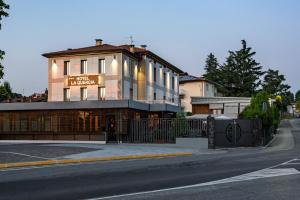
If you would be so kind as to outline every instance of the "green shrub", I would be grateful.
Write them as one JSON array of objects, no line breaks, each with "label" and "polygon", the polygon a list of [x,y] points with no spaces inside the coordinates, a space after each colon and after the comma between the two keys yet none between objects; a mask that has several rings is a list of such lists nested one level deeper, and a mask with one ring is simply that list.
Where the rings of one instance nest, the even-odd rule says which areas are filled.
[{"label": "green shrub", "polygon": [[[260,92],[256,95],[252,97],[250,105],[245,108],[244,110],[240,115],[241,118],[250,119],[256,118],[260,118],[264,126],[272,125],[276,127],[278,126],[280,119],[280,110],[279,106],[280,106],[278,102],[271,106],[269,102],[270,96],[267,92],[261,91],[263,92]],[[263,104],[265,104],[265,109],[263,109]]]}]

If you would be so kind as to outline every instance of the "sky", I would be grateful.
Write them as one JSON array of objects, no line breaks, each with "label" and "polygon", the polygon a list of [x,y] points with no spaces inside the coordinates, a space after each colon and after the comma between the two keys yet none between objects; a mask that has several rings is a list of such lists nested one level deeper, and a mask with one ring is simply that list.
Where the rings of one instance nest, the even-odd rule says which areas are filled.
[{"label": "sky", "polygon": [[288,84],[292,86],[292,93],[300,88],[300,1],[295,0],[183,0],[55,0],[5,0],[10,6],[9,17],[2,20],[2,28],[0,32],[0,49],[6,52],[5,58],[2,62],[5,67],[5,75],[4,79],[9,81],[14,91],[28,95],[37,92],[43,92],[47,86],[47,59],[41,56],[42,53],[94,45],[94,39],[101,38],[104,43],[115,44],[129,44],[131,35],[136,45],[147,44],[147,48],[181,69],[193,75],[199,76],[203,74],[206,57],[211,52],[215,54],[220,63],[224,62],[229,50],[238,50],[241,46],[241,40],[245,39],[250,47],[257,52],[255,58],[266,70],[270,68],[279,70],[286,78]]}]

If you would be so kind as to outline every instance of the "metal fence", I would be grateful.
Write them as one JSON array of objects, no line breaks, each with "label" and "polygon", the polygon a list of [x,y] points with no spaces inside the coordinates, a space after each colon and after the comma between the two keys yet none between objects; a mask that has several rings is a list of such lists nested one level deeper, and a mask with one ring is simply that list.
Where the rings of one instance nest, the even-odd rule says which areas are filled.
[{"label": "metal fence", "polygon": [[250,146],[258,146],[267,144],[273,137],[274,129],[272,126],[263,126],[261,119],[245,119],[225,120],[221,120],[210,118],[208,123],[209,129],[208,127],[209,133],[208,132],[209,144],[209,148],[222,147],[227,147]]},{"label": "metal fence", "polygon": [[206,136],[206,120],[196,119],[168,119],[163,118],[159,119],[144,119],[130,120],[129,134],[123,136],[122,141],[132,143],[175,143],[177,137],[197,137]]}]

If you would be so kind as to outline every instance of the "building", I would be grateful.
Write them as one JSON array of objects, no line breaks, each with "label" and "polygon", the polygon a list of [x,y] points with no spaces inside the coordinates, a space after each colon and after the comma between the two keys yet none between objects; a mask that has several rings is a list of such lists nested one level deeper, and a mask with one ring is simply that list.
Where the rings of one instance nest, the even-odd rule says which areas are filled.
[{"label": "building", "polygon": [[250,105],[251,99],[250,97],[202,97],[196,96],[198,97],[191,97],[192,113],[193,114],[210,114],[221,115],[221,114],[231,118],[237,118],[239,114],[240,113],[244,110],[246,106]]},{"label": "building", "polygon": [[123,45],[117,46],[103,43],[98,38],[94,46],[72,49],[42,54],[48,59],[48,102],[0,104],[0,139],[69,139],[92,140],[103,140],[106,132],[111,139],[116,138],[116,134],[126,134],[129,119],[171,117],[180,110],[179,103],[179,74],[183,72],[178,68],[159,56],[146,49],[145,45],[138,47],[131,45]]},{"label": "building", "polygon": [[186,74],[181,74],[179,80],[179,90],[181,105],[182,110],[185,112],[192,112],[192,108],[191,99],[192,96],[203,97],[211,97],[222,96],[222,94],[218,92],[217,88],[217,84],[211,81],[201,77],[197,77],[184,73]]},{"label": "building", "polygon": [[139,48],[132,45],[127,45],[115,46],[107,44],[102,44],[102,40],[96,40],[96,45],[91,47],[81,48],[43,54],[48,60],[48,102],[67,101],[94,100],[122,100],[127,99],[148,102],[170,103],[168,104],[178,105],[179,101],[178,88],[178,75],[181,70],[150,51],[146,49],[145,45]]}]

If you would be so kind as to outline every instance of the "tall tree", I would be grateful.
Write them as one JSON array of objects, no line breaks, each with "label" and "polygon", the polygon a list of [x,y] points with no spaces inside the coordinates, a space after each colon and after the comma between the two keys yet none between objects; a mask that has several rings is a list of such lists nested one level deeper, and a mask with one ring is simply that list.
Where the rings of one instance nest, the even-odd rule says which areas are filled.
[{"label": "tall tree", "polygon": [[300,100],[300,90],[298,90],[295,94],[295,101],[296,101]]},{"label": "tall tree", "polygon": [[[0,0],[0,30],[1,28],[1,22],[3,17],[7,17],[8,16],[8,12],[7,14],[6,10],[9,9],[9,5],[7,4],[2,0]],[[2,64],[1,65],[1,61],[0,64],[0,79],[2,79],[4,74],[3,69],[4,68]],[[5,53],[4,51],[0,50],[0,61],[2,60],[3,60]]]},{"label": "tall tree", "polygon": [[9,96],[8,92],[7,92],[5,87],[2,85],[0,85],[0,102],[9,98]]},{"label": "tall tree", "polygon": [[6,80],[3,84],[3,85],[10,97],[12,96],[12,89],[9,82],[7,81]]},{"label": "tall tree", "polygon": [[252,51],[252,48],[247,46],[246,40],[242,40],[242,49],[235,51],[229,51],[229,55],[226,60],[226,61],[220,68],[220,73],[219,84],[223,85],[223,93],[227,96],[240,96],[249,97],[255,94],[257,90],[261,83],[260,77],[265,73],[262,70],[262,66],[253,58],[257,52]]},{"label": "tall tree", "polygon": [[263,90],[270,94],[272,98],[274,98],[278,95],[282,97],[282,104],[284,109],[286,109],[286,106],[290,104],[290,103],[294,101],[294,95],[293,93],[289,91],[290,87],[289,85],[284,83],[286,79],[285,78],[283,74],[280,74],[278,70],[275,70],[269,69],[266,73],[264,77],[264,82],[263,80],[262,86]]},{"label": "tall tree", "polygon": [[264,79],[262,85],[263,90],[270,94],[272,98],[273,97],[276,97],[274,96],[285,94],[289,91],[290,87],[289,85],[283,83],[286,80],[283,74],[280,74],[278,70],[275,70],[269,69],[266,73],[264,77]]},{"label": "tall tree", "polygon": [[218,67],[219,67],[218,61],[214,54],[210,53],[207,57],[206,62],[204,69],[205,69],[205,74],[203,76],[204,78],[212,81],[217,82],[219,81],[219,76],[218,78],[219,71]]}]

